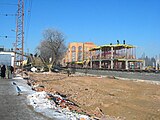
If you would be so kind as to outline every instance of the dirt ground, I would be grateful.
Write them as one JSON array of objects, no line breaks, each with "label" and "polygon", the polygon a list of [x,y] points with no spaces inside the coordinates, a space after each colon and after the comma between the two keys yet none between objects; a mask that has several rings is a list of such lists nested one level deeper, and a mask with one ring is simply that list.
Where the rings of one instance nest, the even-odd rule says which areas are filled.
[{"label": "dirt ground", "polygon": [[56,91],[57,91],[63,94],[67,95],[68,98],[76,103],[84,110],[92,114],[94,110],[98,108],[102,110],[102,111],[105,115],[114,116],[117,118],[120,118],[128,120],[160,120],[160,85],[151,84],[151,83],[132,81],[134,80],[119,80],[114,78],[93,76],[73,75],[72,75],[68,77],[67,74],[54,73],[50,74],[41,73],[29,73],[30,78],[36,80],[38,84],[44,85],[46,91],[52,93]]}]

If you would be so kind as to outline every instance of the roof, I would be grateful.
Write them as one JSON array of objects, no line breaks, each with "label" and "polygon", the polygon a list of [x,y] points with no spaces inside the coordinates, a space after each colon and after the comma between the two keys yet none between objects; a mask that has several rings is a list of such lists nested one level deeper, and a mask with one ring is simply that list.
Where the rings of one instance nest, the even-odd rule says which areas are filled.
[{"label": "roof", "polygon": [[76,61],[78,62],[74,62],[77,64],[83,64],[83,61]]},{"label": "roof", "polygon": [[89,50],[90,51],[98,50],[102,47],[98,46],[96,47],[95,47]]},{"label": "roof", "polygon": [[144,62],[144,60],[136,59],[118,59],[118,61],[126,61],[126,60],[130,62]]},{"label": "roof", "polygon": [[127,48],[127,49],[131,48],[135,48],[135,46],[126,44],[113,44],[115,45],[105,44],[107,45],[98,46],[91,49],[89,50],[91,51],[98,50],[102,48],[103,50],[103,48],[110,49],[112,47],[118,50],[121,49]]}]

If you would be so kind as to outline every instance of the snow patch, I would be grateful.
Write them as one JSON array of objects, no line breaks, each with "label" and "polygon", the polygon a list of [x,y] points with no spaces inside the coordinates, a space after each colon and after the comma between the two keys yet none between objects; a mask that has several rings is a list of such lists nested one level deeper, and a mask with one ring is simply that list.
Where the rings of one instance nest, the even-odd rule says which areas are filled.
[{"label": "snow patch", "polygon": [[15,79],[21,79],[22,81],[23,78],[19,76],[12,78]]},{"label": "snow patch", "polygon": [[21,79],[22,80],[23,79],[21,75],[19,74],[18,74],[12,79]]},{"label": "snow patch", "polygon": [[[63,108],[63,109],[57,105],[56,104],[53,100],[49,100],[47,97],[47,93],[45,91],[39,92],[38,92],[31,90],[31,87],[27,85],[27,81],[23,79],[22,80],[18,78],[19,79],[15,79],[14,84],[12,83],[14,85],[19,87],[21,91],[22,94],[27,95],[27,100],[29,105],[32,105],[35,111],[38,112],[42,113],[44,115],[57,120],[78,120],[82,118],[84,118],[86,120],[90,120],[90,118],[86,115],[84,115],[76,113],[71,112],[68,108]],[[56,97],[63,98],[60,95],[55,94],[54,96]],[[24,94],[25,93],[27,94]]]},{"label": "snow patch", "polygon": [[47,97],[47,93],[44,91],[40,92],[38,92],[28,95],[27,97],[29,101],[29,104],[33,106],[35,110],[35,111],[40,112],[45,115],[51,118],[55,118],[59,120],[78,120],[82,118],[84,118],[86,120],[90,120],[90,119],[87,115],[83,115],[76,113],[71,112],[69,109],[65,108],[63,108],[63,109],[56,105],[54,101],[53,100],[49,100]]}]

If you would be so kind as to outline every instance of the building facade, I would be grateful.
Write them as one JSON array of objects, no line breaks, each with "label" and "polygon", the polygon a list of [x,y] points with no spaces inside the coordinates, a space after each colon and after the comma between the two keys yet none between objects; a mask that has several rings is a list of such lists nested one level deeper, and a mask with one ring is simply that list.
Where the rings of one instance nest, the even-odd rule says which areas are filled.
[{"label": "building facade", "polygon": [[73,43],[69,43],[67,51],[64,59],[63,60],[63,65],[68,63],[77,62],[82,62],[89,59],[90,55],[90,51],[89,50],[97,46],[93,43],[91,42],[84,42],[86,43],[78,42],[71,42]]}]

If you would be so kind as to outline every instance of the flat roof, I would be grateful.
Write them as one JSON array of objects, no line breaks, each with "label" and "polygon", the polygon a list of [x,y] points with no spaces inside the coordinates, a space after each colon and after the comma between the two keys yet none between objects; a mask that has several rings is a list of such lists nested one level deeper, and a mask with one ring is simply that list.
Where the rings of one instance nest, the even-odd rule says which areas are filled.
[{"label": "flat roof", "polygon": [[103,45],[95,47],[89,50],[91,51],[98,50],[102,48],[103,50],[103,48],[110,49],[112,47],[118,50],[121,49],[127,48],[127,49],[131,48],[135,48],[135,46],[126,44],[113,44],[115,45],[105,44],[107,45]]},{"label": "flat roof", "polygon": [[116,59],[119,61],[126,61],[127,60],[129,62],[144,62],[144,60],[136,59]]},{"label": "flat roof", "polygon": [[83,64],[83,61],[76,61],[78,62],[74,62],[77,64]]}]

